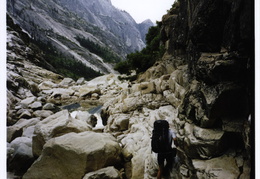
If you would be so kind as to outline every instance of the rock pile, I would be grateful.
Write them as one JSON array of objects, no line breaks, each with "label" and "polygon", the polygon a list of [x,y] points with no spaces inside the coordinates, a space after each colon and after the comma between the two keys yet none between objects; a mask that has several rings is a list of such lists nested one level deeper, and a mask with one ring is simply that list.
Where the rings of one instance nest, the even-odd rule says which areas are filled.
[{"label": "rock pile", "polygon": [[[121,154],[121,148],[118,141],[111,134],[105,133],[99,133],[104,128],[97,110],[89,110],[96,107],[115,97],[121,91],[128,86],[128,83],[119,81],[117,75],[112,74],[103,76],[87,82],[82,78],[76,81],[72,79],[63,77],[40,67],[30,62],[26,58],[31,51],[29,47],[23,51],[21,50],[25,45],[16,33],[8,30],[8,47],[7,56],[7,83],[8,85],[7,94],[7,166],[8,172],[12,172],[25,178],[83,178],[85,174],[93,175],[111,176],[111,178],[122,178],[123,173],[122,169]],[[98,170],[97,174],[93,171]]]},{"label": "rock pile", "polygon": [[[29,87],[18,84],[16,92],[12,88],[8,88],[8,100],[12,101],[9,106],[8,111],[7,130],[8,170],[14,172],[19,175],[23,174],[31,166],[30,170],[24,175],[24,178],[42,178],[46,177],[54,178],[62,175],[62,178],[82,178],[86,172],[94,171],[109,166],[121,166],[120,158],[121,148],[116,140],[112,135],[89,132],[94,130],[97,123],[98,114],[92,114],[86,111],[103,103],[107,100],[114,97],[118,93],[127,85],[119,81],[116,75],[111,75],[103,76],[92,81],[87,82],[81,79],[76,82],[68,78],[61,79],[61,77],[52,73],[52,76],[48,75],[50,72],[25,61],[26,68],[22,67],[18,69],[21,73],[14,74],[13,71],[8,71],[8,77],[13,79],[9,82],[14,82],[19,78],[29,84],[33,84],[38,88],[37,93],[33,94]],[[38,68],[36,71],[30,71],[30,75],[40,75],[45,78],[31,78],[31,76],[24,75],[23,71],[27,71]],[[59,169],[56,168],[63,161],[68,164]],[[108,167],[107,171],[116,171]],[[57,169],[56,172],[51,172],[53,168]],[[69,167],[75,166],[77,170]],[[42,173],[38,172],[40,166]],[[60,161],[56,160],[59,155]],[[57,82],[53,76],[57,77]],[[80,164],[82,168],[77,168]],[[83,162],[86,166],[82,166]],[[47,177],[47,173],[51,174]]]},{"label": "rock pile", "polygon": [[[10,96],[16,98],[8,110],[7,145],[8,157],[7,155],[8,165],[8,170],[18,175],[26,173],[22,178],[55,178],[59,177],[66,178],[81,178],[87,173],[109,166],[116,166],[119,170],[121,167],[121,147],[115,138],[111,135],[107,133],[96,133],[102,130],[102,124],[99,124],[99,129],[95,127],[100,117],[97,113],[90,113],[88,110],[101,104],[110,99],[112,99],[127,85],[119,81],[116,75],[106,75],[88,82],[84,81],[79,84],[71,79],[65,78],[57,83],[47,80],[52,80],[52,78],[44,79],[37,87],[39,90],[36,95],[32,94],[30,90],[19,85],[19,91],[28,91],[28,92],[20,94],[9,89]],[[116,177],[121,177],[122,174],[114,168],[109,167],[104,171],[109,174],[116,171],[117,175],[111,174]],[[33,73],[44,74],[45,70],[39,69]],[[29,83],[30,78],[21,75],[20,77]],[[57,168],[54,173],[53,168]],[[29,68],[24,68],[23,71]],[[71,103],[73,105],[66,105]]]}]

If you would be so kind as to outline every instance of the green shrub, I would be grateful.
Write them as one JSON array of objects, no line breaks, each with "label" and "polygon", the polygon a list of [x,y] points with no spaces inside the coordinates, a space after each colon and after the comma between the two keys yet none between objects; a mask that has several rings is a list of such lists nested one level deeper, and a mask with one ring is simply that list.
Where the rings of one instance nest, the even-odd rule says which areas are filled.
[{"label": "green shrub", "polygon": [[101,73],[97,72],[92,69],[88,67],[80,61],[77,60],[72,57],[70,57],[66,56],[61,53],[59,53],[57,49],[49,42],[45,44],[45,43],[38,41],[34,41],[44,53],[44,59],[55,68],[56,72],[66,77],[68,77],[72,78],[76,80],[81,77],[83,77],[87,80],[89,80],[101,75],[103,75]]},{"label": "green shrub", "polygon": [[165,51],[164,47],[161,43],[161,37],[160,35],[161,23],[157,21],[157,25],[150,28],[146,36],[146,47],[139,52],[131,53],[127,55],[127,57],[126,61],[120,62],[116,65],[114,69],[119,72],[125,74],[129,74],[133,70],[135,70],[138,74],[145,71],[152,66],[155,62],[161,58]]},{"label": "green shrub", "polygon": [[118,63],[117,63],[114,68],[115,70],[122,74],[127,74],[128,76],[131,72],[131,68],[130,70],[128,61],[122,61]]},{"label": "green shrub", "polygon": [[117,63],[123,60],[119,57],[119,56],[112,52],[109,48],[103,47],[96,43],[88,39],[82,38],[78,36],[77,35],[76,39],[80,44],[82,46],[87,49],[91,52],[101,57],[105,62],[112,63]]}]

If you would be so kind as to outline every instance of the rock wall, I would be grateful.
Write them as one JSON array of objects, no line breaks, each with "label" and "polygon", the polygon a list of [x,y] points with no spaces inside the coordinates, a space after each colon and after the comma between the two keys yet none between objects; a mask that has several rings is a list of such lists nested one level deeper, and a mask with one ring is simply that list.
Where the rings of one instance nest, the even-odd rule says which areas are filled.
[{"label": "rock wall", "polygon": [[[156,158],[151,152],[149,136],[151,136],[152,124],[156,119],[165,119],[169,121],[172,128],[176,130],[179,144],[175,167],[171,171],[170,178],[250,178],[252,156],[251,155],[252,137],[251,119],[254,114],[253,103],[254,96],[253,91],[254,52],[253,35],[253,3],[249,1],[219,1],[215,0],[209,1],[200,0],[196,1],[185,0],[176,2],[166,15],[162,19],[162,28],[161,32],[163,44],[165,42],[166,52],[163,58],[140,76],[135,84],[109,104],[105,104],[103,110],[104,118],[107,122],[106,131],[116,133],[123,144],[123,154],[125,161],[129,161],[126,168],[128,178],[155,178],[157,169]],[[128,123],[128,129],[124,126]]]}]

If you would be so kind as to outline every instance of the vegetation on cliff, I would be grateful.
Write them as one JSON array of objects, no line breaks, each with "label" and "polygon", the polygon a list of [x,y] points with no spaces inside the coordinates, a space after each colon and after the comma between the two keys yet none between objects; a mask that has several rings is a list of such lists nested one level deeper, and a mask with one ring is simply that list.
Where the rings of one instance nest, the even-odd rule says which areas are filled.
[{"label": "vegetation on cliff", "polygon": [[101,75],[101,73],[95,71],[83,64],[82,62],[75,59],[71,56],[69,56],[65,54],[60,53],[58,49],[55,47],[49,42],[44,43],[44,42],[30,38],[29,34],[24,33],[20,26],[17,23],[16,25],[7,13],[7,24],[9,29],[12,30],[16,31],[22,39],[26,44],[28,46],[34,49],[32,54],[27,54],[27,59],[34,63],[35,64],[64,76],[72,78],[76,80],[81,77],[83,77],[86,79],[92,79]]},{"label": "vegetation on cliff", "polygon": [[146,47],[140,51],[136,51],[135,53],[131,53],[127,55],[127,60],[125,61],[120,62],[116,64],[115,69],[116,70],[121,73],[126,74],[130,74],[133,70],[139,73],[146,71],[148,68],[152,66],[155,62],[161,58],[165,51],[163,44],[161,44],[161,37],[160,32],[161,26],[161,22],[157,22],[157,25],[155,26],[150,27],[150,28],[146,36]]},{"label": "vegetation on cliff", "polygon": [[35,42],[40,48],[44,53],[44,58],[56,69],[57,73],[63,75],[63,76],[72,78],[76,80],[81,77],[83,77],[88,80],[92,79],[101,75],[101,73],[95,71],[85,65],[80,61],[77,60],[73,57],[66,56],[63,54],[58,52],[58,51],[54,46],[49,43],[45,44],[39,41],[35,41]]},{"label": "vegetation on cliff", "polygon": [[80,44],[82,46],[89,50],[91,52],[99,56],[104,59],[105,62],[113,63],[117,63],[123,60],[120,57],[114,53],[107,47],[103,47],[96,43],[88,39],[87,39],[77,36],[76,38],[77,40]]}]

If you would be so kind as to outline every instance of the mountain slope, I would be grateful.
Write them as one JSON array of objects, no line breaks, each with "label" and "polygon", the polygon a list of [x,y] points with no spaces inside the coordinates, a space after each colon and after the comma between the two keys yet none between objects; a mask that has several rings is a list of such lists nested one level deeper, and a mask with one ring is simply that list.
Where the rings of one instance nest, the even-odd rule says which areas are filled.
[{"label": "mountain slope", "polygon": [[[21,28],[29,34],[31,38],[43,45],[51,46],[56,51],[68,58],[77,60],[97,71],[104,73],[109,73],[114,72],[112,68],[108,63],[114,63],[125,57],[125,55],[131,52],[142,49],[145,45],[135,20],[127,13],[114,8],[110,1],[100,0],[96,1],[92,0],[88,1],[78,0],[69,1],[65,0],[43,1],[39,0],[31,1],[27,0],[21,1],[16,1],[12,0],[7,2],[7,9],[8,13]],[[108,53],[110,58],[105,58],[87,49],[80,44],[78,39],[88,40],[92,42],[101,49],[104,49]]]}]

